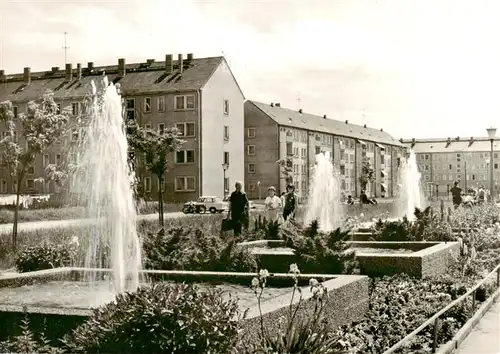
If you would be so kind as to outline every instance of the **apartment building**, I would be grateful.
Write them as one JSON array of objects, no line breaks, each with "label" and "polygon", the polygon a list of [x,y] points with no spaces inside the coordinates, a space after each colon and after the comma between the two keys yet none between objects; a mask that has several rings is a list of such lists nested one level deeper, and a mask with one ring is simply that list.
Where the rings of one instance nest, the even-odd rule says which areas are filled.
[{"label": "apartment building", "polygon": [[367,193],[376,197],[393,197],[397,178],[397,167],[405,149],[403,145],[386,132],[364,126],[360,126],[331,119],[325,116],[319,116],[284,108],[278,103],[267,104],[253,101],[245,101],[245,173],[246,189],[251,199],[265,196],[267,187],[271,185],[276,186],[279,192],[285,191],[286,183],[286,176],[282,168],[276,162],[280,160],[289,161],[293,171],[293,180],[298,194],[302,197],[306,197],[309,189],[309,183],[315,162],[315,156],[320,153],[329,152],[340,175],[341,190],[346,195],[360,196],[360,181],[362,161],[367,158],[375,172],[375,181],[367,187]]},{"label": "apartment building", "polygon": [[[61,110],[69,106],[74,119],[84,115],[84,101],[91,91],[92,81],[98,81],[105,74],[112,83],[119,84],[124,101],[126,119],[136,121],[142,126],[161,131],[170,126],[178,127],[185,143],[180,151],[173,154],[163,183],[142,170],[136,171],[147,198],[156,198],[161,184],[165,190],[165,200],[173,202],[183,202],[204,195],[222,196],[234,180],[244,180],[244,96],[224,57],[195,58],[193,54],[179,55],[176,61],[169,53],[161,63],[151,59],[141,63],[127,64],[123,58],[118,59],[117,65],[97,67],[90,61],[85,68],[79,63],[75,69],[68,63],[63,71],[57,67],[45,72],[31,72],[31,68],[25,68],[22,74],[7,75],[0,69],[0,101],[12,101],[15,115],[26,111],[27,103],[32,100],[40,100],[46,90],[52,90]],[[64,147],[55,146],[40,157],[26,179],[26,193],[53,193],[56,187],[51,185],[40,186],[34,183],[37,177],[42,176],[46,165],[52,163],[60,164],[65,158]],[[4,168],[0,173],[0,193],[12,193],[15,187],[10,183],[7,172]]]},{"label": "apartment building", "polygon": [[[465,138],[458,137],[454,138],[418,139],[402,139],[403,143],[414,151],[421,176],[422,185],[428,197],[443,197],[449,195],[449,191],[455,181],[459,182],[462,189],[477,188],[480,184],[490,189],[490,167],[491,141],[485,137],[475,137]],[[493,157],[494,177],[494,190],[499,191],[498,181],[500,178],[499,160],[500,144],[500,138],[496,138],[493,145],[494,151]]]}]

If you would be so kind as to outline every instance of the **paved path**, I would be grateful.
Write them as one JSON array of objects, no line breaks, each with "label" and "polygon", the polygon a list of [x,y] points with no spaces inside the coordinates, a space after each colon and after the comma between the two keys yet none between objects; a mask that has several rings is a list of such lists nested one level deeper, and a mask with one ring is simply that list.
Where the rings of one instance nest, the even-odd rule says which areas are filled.
[{"label": "paved path", "polygon": [[496,302],[479,322],[476,326],[463,342],[457,350],[452,353],[457,354],[500,354],[500,299]]},{"label": "paved path", "polygon": [[[18,231],[24,231],[36,229],[63,228],[79,225],[85,225],[91,223],[93,219],[69,219],[65,220],[49,220],[29,222],[23,222],[18,224]],[[12,232],[13,223],[7,224],[0,224],[0,235],[9,234]],[[200,214],[195,214],[187,215],[180,212],[173,212],[171,213],[165,213],[165,219],[183,217],[188,217]],[[138,215],[138,220],[154,220],[158,219],[158,214],[147,214],[143,215]]]}]

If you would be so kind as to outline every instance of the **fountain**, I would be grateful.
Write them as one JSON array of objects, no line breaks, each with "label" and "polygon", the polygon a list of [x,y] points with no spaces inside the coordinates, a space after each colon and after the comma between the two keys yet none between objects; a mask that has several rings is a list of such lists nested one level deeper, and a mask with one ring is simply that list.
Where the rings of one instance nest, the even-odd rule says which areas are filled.
[{"label": "fountain", "polygon": [[310,183],[310,193],[309,191],[306,213],[304,219],[304,224],[307,225],[313,221],[318,219],[320,230],[327,232],[341,226],[343,215],[343,210],[340,199],[340,184],[330,157],[330,153],[326,152],[316,155],[316,165],[314,169]]},{"label": "fountain", "polygon": [[408,159],[402,161],[399,173],[400,188],[398,195],[398,199],[396,204],[397,208],[396,212],[398,217],[406,216],[409,220],[413,220],[415,218],[414,214],[415,208],[422,208],[425,200],[425,198],[422,194],[421,181],[421,175],[418,169],[415,152],[411,149],[407,158]]},{"label": "fountain", "polygon": [[[76,150],[79,169],[71,189],[83,198],[89,218],[95,220],[90,227],[90,235],[81,241],[81,246],[86,252],[84,263],[89,270],[85,279],[98,288],[98,277],[101,273],[92,270],[105,268],[111,270],[109,300],[116,294],[136,290],[139,285],[139,275],[141,268],[141,248],[136,227],[137,216],[132,188],[134,177],[128,163],[128,146],[123,117],[122,100],[117,88],[104,77],[102,84],[98,89],[92,81],[92,99],[87,108],[89,119]],[[96,293],[98,303],[102,303],[104,294],[99,289]]]}]

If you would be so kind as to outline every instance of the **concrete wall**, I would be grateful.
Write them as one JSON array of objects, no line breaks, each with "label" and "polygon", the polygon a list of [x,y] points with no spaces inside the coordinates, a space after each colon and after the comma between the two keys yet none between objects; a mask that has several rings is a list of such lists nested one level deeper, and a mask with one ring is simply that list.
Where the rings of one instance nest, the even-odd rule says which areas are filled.
[{"label": "concrete wall", "polygon": [[[244,97],[240,90],[234,77],[225,61],[223,61],[202,90],[202,134],[201,138],[202,154],[202,177],[201,190],[203,195],[224,196],[224,171],[222,165],[224,161],[224,152],[229,152],[229,164],[225,176],[229,179],[228,192],[233,190],[235,181],[245,181],[244,163]],[[229,126],[229,139],[224,139],[224,126]],[[229,102],[229,114],[224,113],[224,100]]]}]

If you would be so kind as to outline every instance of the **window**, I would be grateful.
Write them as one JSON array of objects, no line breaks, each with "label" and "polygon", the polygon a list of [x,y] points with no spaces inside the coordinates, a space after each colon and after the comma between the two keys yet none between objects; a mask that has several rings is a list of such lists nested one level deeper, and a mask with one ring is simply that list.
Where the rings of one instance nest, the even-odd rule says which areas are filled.
[{"label": "window", "polygon": [[229,115],[229,100],[224,100],[223,105],[223,111],[225,115]]},{"label": "window", "polygon": [[75,116],[79,115],[80,109],[80,103],[78,102],[74,102],[71,104],[72,110],[72,115]]},{"label": "window", "polygon": [[44,168],[48,166],[50,163],[50,158],[48,154],[44,154],[42,159],[42,161],[43,159],[42,164]]},{"label": "window", "polygon": [[449,168],[449,170],[452,170],[452,165],[450,163]]},{"label": "window", "polygon": [[143,106],[144,112],[148,113],[151,112],[151,98],[149,97],[145,97],[144,100],[144,108]]},{"label": "window", "polygon": [[254,128],[248,128],[247,131],[247,137],[250,138],[255,138],[256,134],[256,129]]},{"label": "window", "polygon": [[62,155],[58,154],[56,156],[56,165],[60,165],[61,161],[61,156]]},{"label": "window", "polygon": [[76,128],[72,130],[72,140],[74,141],[78,141],[79,137],[79,133],[78,128],[77,130]]},{"label": "window", "polygon": [[49,193],[50,191],[50,182],[48,181],[43,181],[43,193]]},{"label": "window", "polygon": [[176,127],[179,131],[179,136],[186,137],[194,137],[195,135],[195,124],[193,123],[178,123],[177,122]]},{"label": "window", "polygon": [[8,192],[7,187],[7,182],[6,180],[2,180],[1,183],[1,193],[6,193]]},{"label": "window", "polygon": [[301,148],[301,156],[302,158],[306,158],[307,154],[307,149],[305,148]]},{"label": "window", "polygon": [[255,173],[255,164],[248,164],[248,173]]},{"label": "window", "polygon": [[181,150],[176,152],[175,159],[177,164],[183,164],[194,163],[194,150]]},{"label": "window", "polygon": [[163,96],[159,96],[157,102],[157,108],[158,112],[162,112],[165,111],[165,97]]},{"label": "window", "polygon": [[293,155],[294,151],[293,153],[293,143],[291,142],[287,142],[286,145],[286,154],[289,155]]},{"label": "window", "polygon": [[18,118],[18,106],[13,106],[13,114],[14,118]]},{"label": "window", "polygon": [[256,189],[256,184],[252,182],[249,182],[248,187],[249,191],[255,191]]},{"label": "window", "polygon": [[179,192],[194,191],[195,191],[195,177],[189,176],[183,176],[181,177],[176,177],[175,182],[175,190]]},{"label": "window", "polygon": [[158,132],[161,134],[163,134],[165,130],[165,125],[164,123],[160,123],[159,125],[158,123]]},{"label": "window", "polygon": [[247,155],[252,156],[254,156],[256,154],[256,150],[255,145],[248,145],[247,148]]},{"label": "window", "polygon": [[61,114],[61,104],[57,104],[56,112],[57,114]]},{"label": "window", "polygon": [[184,95],[182,96],[175,96],[175,110],[192,110],[195,108],[195,104],[194,95]]},{"label": "window", "polygon": [[301,180],[301,188],[302,190],[306,190],[307,189],[306,182],[304,179],[302,182]]},{"label": "window", "polygon": [[425,154],[424,156],[425,160],[429,160],[429,154]]},{"label": "window", "polygon": [[151,178],[149,177],[145,177],[144,180],[144,190],[147,192],[151,192]]},{"label": "window", "polygon": [[135,99],[131,98],[133,99],[126,99],[126,115],[128,119],[135,119]]},{"label": "window", "polygon": [[229,165],[229,160],[230,162],[229,156],[229,152],[225,151],[223,157],[223,161],[225,162],[222,162],[226,165]]},{"label": "window", "polygon": [[229,126],[224,126],[224,140],[228,141],[229,139]]},{"label": "window", "polygon": [[30,179],[26,180],[26,185],[27,189],[34,189],[35,185],[35,184],[33,179]]},{"label": "window", "polygon": [[299,149],[298,147],[294,147],[294,155],[295,157],[299,157]]},{"label": "window", "polygon": [[147,124],[145,125],[145,129],[146,129],[150,130],[151,128],[151,124]]},{"label": "window", "polygon": [[498,165],[496,162],[494,165],[494,169],[498,169]]},{"label": "window", "polygon": [[29,166],[27,170],[27,173],[30,174],[35,174],[35,170],[34,166]]},{"label": "window", "polygon": [[318,146],[316,146],[315,149],[315,153],[316,155],[321,153],[321,148]]}]

